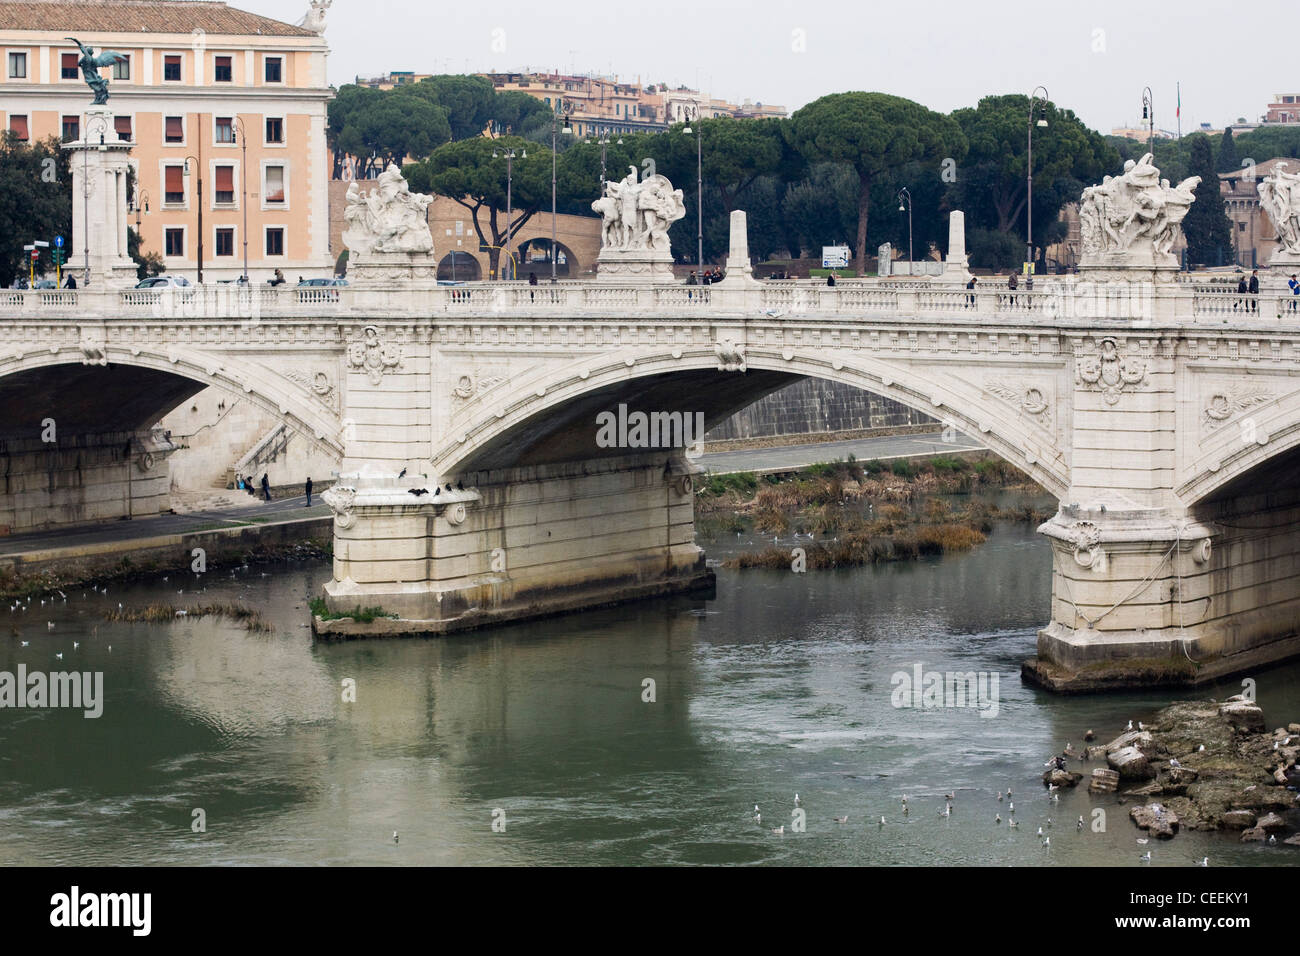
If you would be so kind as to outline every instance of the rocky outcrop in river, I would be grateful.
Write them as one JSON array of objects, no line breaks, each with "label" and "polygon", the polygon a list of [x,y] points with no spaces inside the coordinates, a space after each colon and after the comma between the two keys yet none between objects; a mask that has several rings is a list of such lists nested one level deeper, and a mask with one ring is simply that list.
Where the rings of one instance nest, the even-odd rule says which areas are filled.
[{"label": "rocky outcrop in river", "polygon": [[1252,701],[1239,696],[1223,702],[1193,701],[1174,704],[1160,711],[1149,725],[1125,732],[1103,747],[1089,747],[1089,758],[1103,757],[1120,779],[1121,803],[1136,797],[1143,802],[1129,810],[1133,823],[1153,836],[1171,839],[1178,830],[1242,830],[1244,839],[1300,846],[1300,838],[1286,836],[1296,830],[1300,815],[1300,723],[1268,731],[1262,710]]}]

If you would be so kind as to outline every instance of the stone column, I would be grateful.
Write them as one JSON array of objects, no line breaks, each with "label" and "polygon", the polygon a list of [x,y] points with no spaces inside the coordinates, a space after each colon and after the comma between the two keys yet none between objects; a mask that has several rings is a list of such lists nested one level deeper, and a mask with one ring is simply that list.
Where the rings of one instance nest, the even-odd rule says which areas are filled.
[{"label": "stone column", "polygon": [[968,259],[966,254],[964,225],[964,213],[960,211],[950,212],[948,253],[945,261],[941,281],[963,283],[969,282]]},{"label": "stone column", "polygon": [[[126,253],[127,210],[124,185],[133,143],[120,140],[115,132],[113,111],[106,107],[89,107],[81,139],[62,145],[68,151],[72,182],[73,227],[66,268],[81,279],[101,288],[128,288],[136,283],[136,266]],[[89,277],[85,276],[88,261]]]}]

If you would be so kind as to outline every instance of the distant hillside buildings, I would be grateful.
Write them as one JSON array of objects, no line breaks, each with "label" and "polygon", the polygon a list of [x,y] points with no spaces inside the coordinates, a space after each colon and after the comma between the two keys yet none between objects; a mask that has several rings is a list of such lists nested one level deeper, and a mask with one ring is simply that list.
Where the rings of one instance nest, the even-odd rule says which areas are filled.
[{"label": "distant hillside buildings", "polygon": [[[577,136],[662,131],[672,124],[685,121],[692,112],[704,118],[725,116],[740,118],[786,117],[788,111],[782,106],[745,101],[739,105],[681,86],[671,89],[665,84],[624,83],[610,77],[553,73],[528,73],[510,72],[480,74],[491,81],[498,91],[520,91],[536,97],[553,109],[560,103],[570,108],[570,120]],[[356,79],[356,84],[378,89],[387,89],[418,82],[431,74],[395,71],[378,77]]]}]

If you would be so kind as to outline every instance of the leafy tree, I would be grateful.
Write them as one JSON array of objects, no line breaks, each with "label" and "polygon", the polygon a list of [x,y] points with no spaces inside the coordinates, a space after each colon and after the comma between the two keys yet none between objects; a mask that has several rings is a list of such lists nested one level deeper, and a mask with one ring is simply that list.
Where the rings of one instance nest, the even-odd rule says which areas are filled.
[{"label": "leafy tree", "polygon": [[960,160],[966,154],[966,140],[955,121],[907,99],[880,93],[852,92],[827,95],[798,110],[790,120],[791,141],[808,162],[832,162],[849,164],[857,178],[856,253],[860,269],[865,260],[873,185],[888,171],[916,161],[933,167],[933,175],[938,176],[940,159]]},{"label": "leafy tree", "polygon": [[1233,135],[1231,127],[1226,127],[1219,142],[1217,157],[1217,171],[1222,173],[1239,171],[1240,165],[1240,157]]},{"label": "leafy tree", "polygon": [[[1021,93],[983,97],[975,107],[957,110],[952,114],[969,142],[969,153],[958,171],[961,204],[970,226],[1023,235],[1027,231],[1029,98]],[[1033,136],[1034,221],[1045,226],[1055,219],[1063,202],[1076,200],[1083,185],[1099,181],[1104,173],[1118,165],[1118,152],[1104,137],[1084,125],[1073,112],[1050,103],[1035,110]],[[1049,124],[1045,128],[1036,125],[1041,118]],[[1055,187],[1066,184],[1068,191]]]},{"label": "leafy tree", "polygon": [[[497,139],[480,137],[452,142],[439,147],[424,161],[407,165],[403,171],[413,191],[433,192],[451,199],[468,209],[481,245],[488,247],[490,270],[499,275],[500,253],[508,234],[513,236],[543,207],[549,208],[551,193],[551,153],[547,148],[517,136],[508,136]],[[510,220],[506,221],[508,179],[505,152],[512,149],[516,152],[510,184]]]},{"label": "leafy tree", "polygon": [[141,238],[133,227],[128,227],[127,237],[128,255],[136,264],[138,280],[158,275],[166,270],[162,256],[156,251],[141,253]]},{"label": "leafy tree", "polygon": [[1217,265],[1227,260],[1231,253],[1231,224],[1226,214],[1220,191],[1220,184],[1208,137],[1203,134],[1195,134],[1189,137],[1191,175],[1201,176],[1201,180],[1195,190],[1195,199],[1183,222],[1189,262]]},{"label": "leafy tree", "polygon": [[[66,153],[54,137],[29,144],[21,141],[9,130],[0,134],[0,281],[10,282],[19,275],[26,275],[29,267],[28,253],[21,247],[38,239],[51,242],[56,234],[71,238],[72,211],[69,167]],[[38,274],[53,269],[49,250],[42,249],[36,268]]]},{"label": "leafy tree", "polygon": [[528,122],[536,117],[543,116],[549,121],[551,111],[542,100],[522,91],[513,90],[499,92],[495,94],[491,110],[491,123],[493,134],[498,136],[509,133],[521,134]]},{"label": "leafy tree", "polygon": [[334,155],[336,176],[341,174],[343,157],[351,155],[361,160],[360,176],[366,178],[391,163],[400,164],[408,157],[420,160],[451,138],[451,129],[444,110],[429,99],[410,92],[411,87],[399,87],[386,91],[352,85],[343,87],[328,108],[328,132]]},{"label": "leafy tree", "polygon": [[782,204],[783,213],[790,229],[797,238],[797,246],[791,253],[820,251],[821,246],[848,242],[857,228],[857,211],[858,177],[847,163],[817,163],[810,168],[808,178],[787,187]]},{"label": "leafy tree", "polygon": [[452,139],[459,140],[481,136],[494,116],[495,89],[488,78],[471,75],[439,75],[426,78],[418,83],[395,89],[410,92],[427,99],[442,108],[450,124]]},{"label": "leafy tree", "polygon": [[1017,237],[1009,233],[993,229],[976,228],[968,233],[967,242],[969,260],[971,267],[994,269],[1017,268],[1023,260],[1024,248]]}]

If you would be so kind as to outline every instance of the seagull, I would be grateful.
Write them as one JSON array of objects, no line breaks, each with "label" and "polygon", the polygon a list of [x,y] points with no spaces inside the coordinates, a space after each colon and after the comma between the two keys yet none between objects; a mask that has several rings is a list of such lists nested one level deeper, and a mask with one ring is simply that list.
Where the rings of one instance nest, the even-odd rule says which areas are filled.
[{"label": "seagull", "polygon": [[62,652],[57,652],[55,656],[56,656],[56,658],[61,660],[64,656]]},{"label": "seagull", "polygon": [[886,820],[883,814],[880,818],[878,826],[882,827],[886,824]]},{"label": "seagull", "polygon": [[54,626],[54,622],[50,621],[52,622],[47,622],[47,629],[51,631],[54,630],[55,624]]},{"label": "seagull", "polygon": [[798,807],[802,804],[798,793],[796,792],[794,799],[795,806]]},{"label": "seagull", "polygon": [[761,822],[761,814],[759,810],[759,806],[755,803],[753,818],[754,822],[758,823]]},{"label": "seagull", "polygon": [[1149,842],[1149,838],[1138,838],[1136,842],[1140,845],[1145,845]]},{"label": "seagull", "polygon": [[1204,744],[1200,744],[1197,749],[1197,752],[1204,752],[1206,748]]},{"label": "seagull", "polygon": [[846,824],[848,821],[848,815],[836,817],[835,816],[834,821],[838,824]]},{"label": "seagull", "polygon": [[1010,801],[1009,802],[1009,813],[1014,813],[1014,803]]},{"label": "seagull", "polygon": [[772,829],[772,833],[778,835],[784,835],[784,825],[781,825],[780,827]]},{"label": "seagull", "polygon": [[1050,837],[1043,837],[1042,846],[1047,849],[1050,845]]},{"label": "seagull", "polygon": [[1275,835],[1270,835],[1268,841],[1269,845],[1275,845],[1277,842]]},{"label": "seagull", "polygon": [[20,642],[22,647],[26,647],[29,646],[30,642],[28,641],[23,641],[21,642]]},{"label": "seagull", "polygon": [[1048,793],[1053,793],[1059,789],[1059,786],[1055,784],[1049,784],[1048,789]]},{"label": "seagull", "polygon": [[1151,851],[1147,850],[1140,858],[1141,862],[1151,862]]},{"label": "seagull", "polygon": [[1008,821],[1009,827],[1014,828],[1019,828],[1019,823],[1013,819]]},{"label": "seagull", "polygon": [[397,830],[394,830],[392,837],[394,844],[398,844],[399,840],[399,835]]},{"label": "seagull", "polygon": [[1198,865],[1202,867],[1208,867],[1208,856],[1202,858],[1202,859]]},{"label": "seagull", "polygon": [[1127,724],[1126,731],[1130,731],[1133,730],[1133,721],[1130,719]]},{"label": "seagull", "polygon": [[955,798],[954,793],[948,792],[950,793],[945,794],[945,799],[948,801],[953,801]]},{"label": "seagull", "polygon": [[1044,834],[1042,826],[1039,826],[1036,835],[1040,837],[1044,836]]},{"label": "seagull", "polygon": [[1142,732],[1145,728],[1143,722],[1139,721],[1138,722],[1138,730]]},{"label": "seagull", "polygon": [[73,644],[74,649],[78,648],[79,646],[79,642],[74,641]]},{"label": "seagull", "polygon": [[1170,758],[1170,767],[1177,769],[1181,769],[1182,766],[1179,761],[1175,758]]},{"label": "seagull", "polygon": [[1012,795],[1012,789],[1009,787],[1006,792],[1007,797],[1010,798]]},{"label": "seagull", "polygon": [[995,824],[999,824],[1003,821],[999,813],[995,817]]},{"label": "seagull", "polygon": [[1053,824],[1052,818],[1048,817],[1050,818],[1046,818],[1046,825],[1050,828]]},{"label": "seagull", "polygon": [[1002,802],[1003,798],[1003,794],[999,791],[997,795],[997,800],[998,802]]}]

